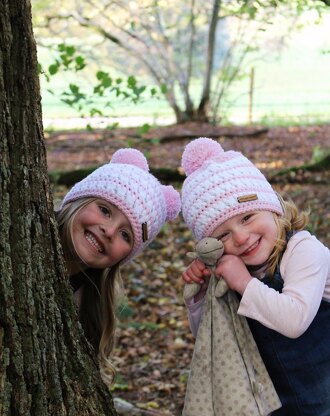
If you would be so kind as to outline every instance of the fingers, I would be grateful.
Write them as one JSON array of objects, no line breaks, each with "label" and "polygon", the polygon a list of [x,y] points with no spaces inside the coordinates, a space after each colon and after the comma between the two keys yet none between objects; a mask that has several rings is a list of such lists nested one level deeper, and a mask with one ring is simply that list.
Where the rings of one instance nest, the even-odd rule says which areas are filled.
[{"label": "fingers", "polygon": [[189,284],[192,283],[203,283],[203,280],[199,277],[192,273],[190,269],[187,269],[182,275],[182,279],[183,277],[184,282]]},{"label": "fingers", "polygon": [[204,282],[204,278],[210,276],[210,272],[202,262],[198,260],[195,260],[187,269],[182,275],[183,280],[187,283],[200,283],[200,284]]},{"label": "fingers", "polygon": [[203,272],[203,276],[208,277],[212,276],[211,275],[211,271],[207,268],[205,268]]},{"label": "fingers", "polygon": [[217,265],[216,269],[215,274],[218,277],[222,276],[226,282],[229,288],[236,291],[242,295],[244,292],[248,283],[253,279],[243,261],[238,257],[234,255],[224,255],[220,260]]}]

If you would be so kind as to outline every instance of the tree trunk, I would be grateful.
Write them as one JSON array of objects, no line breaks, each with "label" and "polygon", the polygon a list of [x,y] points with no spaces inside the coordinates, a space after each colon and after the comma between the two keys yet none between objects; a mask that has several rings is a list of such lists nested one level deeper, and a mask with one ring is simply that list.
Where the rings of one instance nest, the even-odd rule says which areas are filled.
[{"label": "tree trunk", "polygon": [[221,2],[221,0],[214,0],[211,21],[209,29],[208,37],[207,60],[203,89],[201,98],[200,103],[198,107],[197,114],[197,118],[201,121],[208,121],[209,108],[210,100],[210,96],[211,82],[213,73],[213,69],[214,53],[216,37],[216,31],[219,18],[219,14]]},{"label": "tree trunk", "polygon": [[0,416],[115,415],[111,396],[101,380],[93,352],[83,335],[68,285],[53,213],[53,205],[49,192],[42,124],[35,44],[32,31],[31,5],[29,0],[1,0],[0,7],[0,216]]}]

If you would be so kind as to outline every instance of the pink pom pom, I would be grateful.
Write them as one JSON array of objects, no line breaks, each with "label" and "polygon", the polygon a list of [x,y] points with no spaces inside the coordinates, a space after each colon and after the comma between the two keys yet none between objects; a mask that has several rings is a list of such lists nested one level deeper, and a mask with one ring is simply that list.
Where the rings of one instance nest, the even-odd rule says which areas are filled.
[{"label": "pink pom pom", "polygon": [[162,185],[163,195],[164,195],[167,209],[167,212],[166,221],[168,221],[176,218],[179,213],[181,209],[181,201],[179,192],[174,189],[173,186],[169,185],[169,186]]},{"label": "pink pom pom", "polygon": [[194,172],[196,170],[200,168],[206,160],[214,158],[221,155],[225,152],[224,151],[219,143],[212,139],[203,137],[204,138],[199,138],[192,141],[187,145],[183,153],[182,158],[182,166],[187,176]]},{"label": "pink pom pom", "polygon": [[115,152],[112,157],[111,162],[112,163],[116,163],[134,165],[148,172],[149,168],[147,160],[143,154],[143,153],[136,149],[133,149],[127,148],[125,149],[120,149]]}]

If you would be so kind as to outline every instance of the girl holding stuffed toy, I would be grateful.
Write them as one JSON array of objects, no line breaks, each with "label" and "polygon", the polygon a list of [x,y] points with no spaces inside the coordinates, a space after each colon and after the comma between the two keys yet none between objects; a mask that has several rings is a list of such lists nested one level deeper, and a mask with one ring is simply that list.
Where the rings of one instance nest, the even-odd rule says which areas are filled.
[{"label": "girl holding stuffed toy", "polygon": [[[261,356],[281,402],[282,406],[270,414],[278,416],[330,416],[330,251],[317,238],[305,230],[308,220],[307,213],[299,211],[293,203],[282,199],[272,188],[262,173],[243,154],[233,151],[224,151],[218,142],[207,138],[201,138],[188,143],[182,156],[182,166],[187,176],[182,189],[182,209],[184,220],[197,240],[207,237],[215,237],[224,243],[224,254],[218,262],[215,273],[218,278],[223,278],[229,287],[236,292],[239,299],[237,314],[246,317]],[[201,283],[199,294],[187,301],[189,317],[192,333],[196,336],[204,306],[204,299],[210,273],[206,266],[199,260],[195,260],[182,275],[186,283]]]},{"label": "girl holding stuffed toy", "polygon": [[64,255],[70,277],[70,282],[74,292],[74,298],[79,308],[79,317],[86,336],[94,348],[99,358],[102,378],[108,385],[112,382],[115,371],[109,359],[114,343],[116,301],[118,297],[121,281],[119,269],[121,265],[133,259],[154,239],[166,221],[173,219],[179,214],[181,204],[179,194],[172,186],[164,186],[150,173],[147,161],[143,154],[135,149],[120,149],[114,153],[111,162],[99,168],[73,187],[64,198],[59,211],[56,213]]}]

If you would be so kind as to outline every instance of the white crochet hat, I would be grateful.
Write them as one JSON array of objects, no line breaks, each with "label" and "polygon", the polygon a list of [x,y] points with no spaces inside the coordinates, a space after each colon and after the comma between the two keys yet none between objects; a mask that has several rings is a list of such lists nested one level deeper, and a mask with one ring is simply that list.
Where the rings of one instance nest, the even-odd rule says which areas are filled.
[{"label": "white crochet hat", "polygon": [[143,250],[156,236],[165,222],[175,218],[180,211],[181,205],[179,193],[171,186],[162,185],[149,171],[148,163],[144,155],[136,149],[120,149],[113,154],[111,162],[97,169],[81,181],[73,186],[62,201],[61,208],[70,202],[81,198],[90,197],[101,198],[117,206],[127,217],[130,222],[134,236],[134,246],[128,257],[124,259],[125,264]]},{"label": "white crochet hat", "polygon": [[182,208],[183,218],[197,240],[211,235],[216,228],[230,218],[249,211],[258,210],[265,210],[274,212],[283,215],[282,206],[275,192],[263,174],[245,157],[241,153],[234,151],[225,152],[219,143],[209,138],[200,138],[190,142],[186,147],[182,156],[182,166],[187,176],[182,187]]}]

